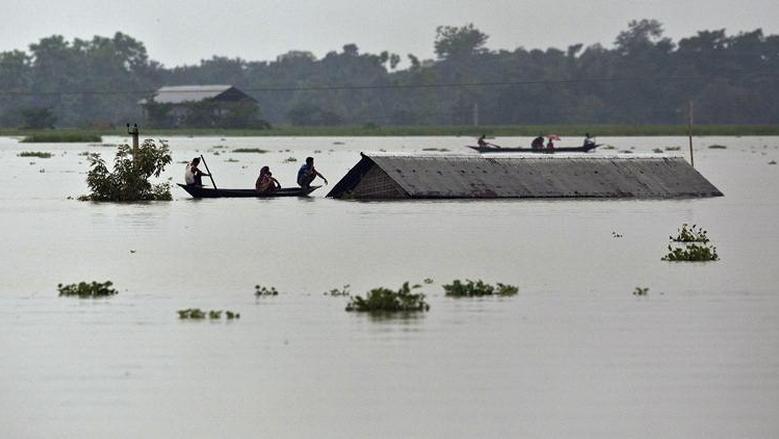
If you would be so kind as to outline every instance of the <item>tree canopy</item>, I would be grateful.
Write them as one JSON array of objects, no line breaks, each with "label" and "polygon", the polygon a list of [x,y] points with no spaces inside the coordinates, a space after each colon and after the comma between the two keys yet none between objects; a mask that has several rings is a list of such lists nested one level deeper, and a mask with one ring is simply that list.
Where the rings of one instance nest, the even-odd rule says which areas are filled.
[{"label": "tree canopy", "polygon": [[[422,59],[410,53],[404,57],[386,50],[376,54],[362,52],[356,43],[348,43],[320,58],[304,50],[292,50],[271,61],[253,61],[216,55],[197,64],[168,68],[149,58],[144,44],[125,34],[68,41],[59,35],[44,37],[24,50],[0,52],[0,126],[110,126],[141,119],[140,101],[162,85],[231,84],[258,100],[263,118],[275,125],[364,125],[446,125],[471,123],[476,107],[482,124],[607,123],[653,124],[683,123],[688,100],[696,102],[696,121],[703,123],[779,124],[779,35],[764,35],[761,29],[729,35],[724,29],[704,30],[676,42],[666,37],[660,22],[646,19],[631,22],[616,37],[612,46],[572,44],[566,48],[493,50],[487,47],[488,35],[472,25],[438,27],[433,45],[437,59]],[[231,119],[235,125],[257,116],[241,111]]]}]

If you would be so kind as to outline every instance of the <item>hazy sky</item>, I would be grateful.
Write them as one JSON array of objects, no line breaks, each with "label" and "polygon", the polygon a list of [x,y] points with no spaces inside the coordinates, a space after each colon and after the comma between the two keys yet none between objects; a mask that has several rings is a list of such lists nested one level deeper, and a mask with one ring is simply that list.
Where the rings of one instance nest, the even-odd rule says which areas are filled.
[{"label": "hazy sky", "polygon": [[133,0],[0,0],[0,50],[24,49],[42,37],[58,33],[68,37],[90,38],[96,34],[108,37],[119,30],[145,43],[150,56],[168,66],[196,63],[215,54],[254,60],[269,60],[291,49],[309,50],[321,56],[348,43],[356,43],[362,51],[375,53],[386,50],[404,55],[410,52],[422,58],[432,58],[436,25],[461,25],[472,22],[491,37],[487,45],[493,49],[564,47],[579,42],[587,45],[599,42],[608,46],[631,19],[656,18],[665,24],[666,34],[676,39],[703,29],[726,28],[730,33],[762,27],[766,33],[779,33],[779,0],[565,0],[313,0]]}]

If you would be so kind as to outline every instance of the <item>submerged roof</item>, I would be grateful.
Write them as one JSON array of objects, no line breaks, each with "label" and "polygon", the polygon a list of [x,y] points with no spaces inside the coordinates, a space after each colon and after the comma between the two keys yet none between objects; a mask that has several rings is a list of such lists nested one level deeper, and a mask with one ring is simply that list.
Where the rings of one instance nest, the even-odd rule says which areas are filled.
[{"label": "submerged roof", "polygon": [[[226,94],[230,94],[245,99],[250,99],[255,100],[251,96],[247,95],[238,89],[231,85],[185,85],[181,86],[165,86],[157,90],[152,100],[157,103],[172,104],[178,104],[188,102],[197,102],[209,99],[213,99]],[[145,98],[139,102],[142,104],[148,102]]]},{"label": "submerged roof", "polygon": [[[338,198],[352,196],[356,198],[392,198],[381,194],[394,192],[405,198],[567,198],[571,197],[636,198],[662,198],[722,196],[721,192],[681,158],[669,157],[652,158],[648,157],[625,158],[621,157],[563,156],[517,156],[437,155],[362,154],[362,159],[333,189],[327,196]],[[372,180],[372,187],[379,187],[379,191],[365,191],[361,186],[368,185],[367,180]]]}]

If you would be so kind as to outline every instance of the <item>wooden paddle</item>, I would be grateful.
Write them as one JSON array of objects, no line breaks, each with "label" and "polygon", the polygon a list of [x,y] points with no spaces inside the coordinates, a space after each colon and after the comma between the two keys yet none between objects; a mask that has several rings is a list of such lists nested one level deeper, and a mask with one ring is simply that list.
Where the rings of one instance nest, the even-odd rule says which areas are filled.
[{"label": "wooden paddle", "polygon": [[217,187],[215,183],[210,170],[202,154],[200,156],[201,160],[206,168],[215,190],[217,189]]}]

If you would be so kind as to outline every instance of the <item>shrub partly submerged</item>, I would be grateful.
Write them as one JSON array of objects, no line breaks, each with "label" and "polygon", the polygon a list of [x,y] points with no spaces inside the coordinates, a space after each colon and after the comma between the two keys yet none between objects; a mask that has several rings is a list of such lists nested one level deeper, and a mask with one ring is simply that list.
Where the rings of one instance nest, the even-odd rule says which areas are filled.
[{"label": "shrub partly submerged", "polygon": [[369,291],[365,298],[358,296],[353,296],[345,311],[380,313],[409,312],[422,312],[427,311],[431,308],[425,301],[425,295],[421,293],[415,293],[412,291],[422,287],[419,285],[410,286],[406,281],[398,291],[391,290],[383,287],[375,288]]},{"label": "shrub partly submerged", "polygon": [[90,166],[87,178],[87,184],[91,190],[91,194],[78,198],[83,201],[101,201],[126,202],[160,200],[167,201],[172,199],[170,191],[170,184],[166,182],[153,184],[148,180],[152,177],[158,178],[165,168],[172,160],[167,143],[161,140],[159,146],[151,139],[147,139],[139,147],[136,156],[129,145],[119,145],[114,161],[113,171],[109,170],[105,162],[99,154],[94,153],[87,156]]},{"label": "shrub partly submerged", "polygon": [[58,284],[57,288],[59,292],[59,296],[75,296],[81,298],[95,298],[110,297],[119,293],[116,289],[112,288],[113,284],[111,281],[101,282],[92,281],[91,283],[83,282],[68,285]]},{"label": "shrub partly submerged", "polygon": [[465,279],[466,281],[455,280],[450,284],[443,285],[446,297],[470,297],[495,296],[512,296],[518,294],[518,287],[499,283],[494,286],[486,283],[481,280],[474,281]]},{"label": "shrub partly submerged", "polygon": [[669,245],[668,248],[669,253],[664,256],[661,260],[675,262],[702,262],[715,261],[719,260],[716,247],[708,243],[698,244],[693,242],[682,247],[673,247]]},{"label": "shrub partly submerged", "polygon": [[694,224],[690,227],[686,222],[678,231],[676,236],[669,237],[669,239],[675,242],[688,243],[695,242],[702,243],[706,243],[710,241],[708,237],[708,232]]}]

